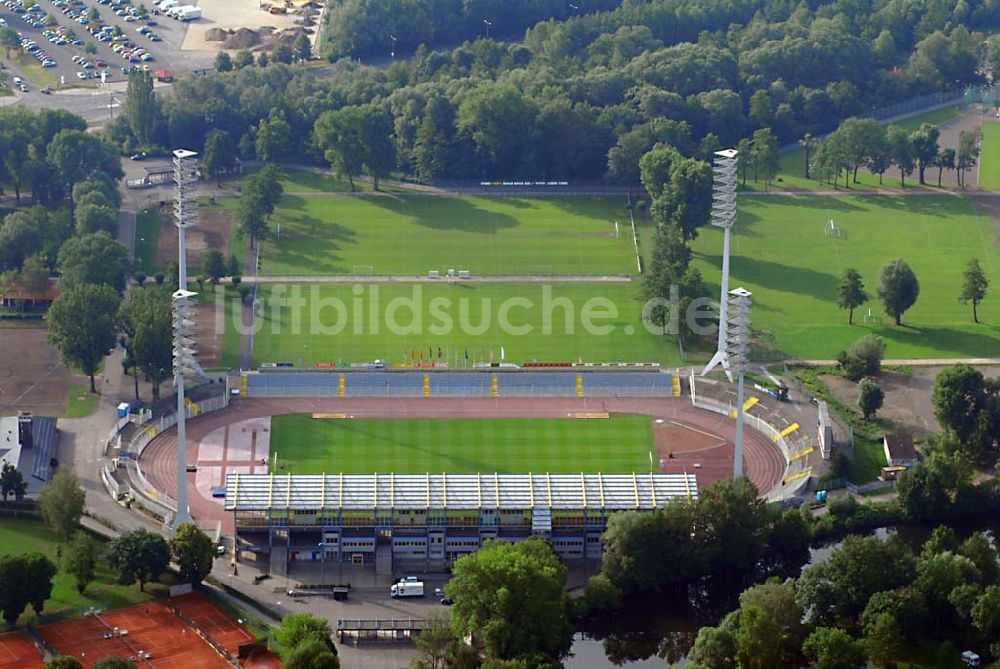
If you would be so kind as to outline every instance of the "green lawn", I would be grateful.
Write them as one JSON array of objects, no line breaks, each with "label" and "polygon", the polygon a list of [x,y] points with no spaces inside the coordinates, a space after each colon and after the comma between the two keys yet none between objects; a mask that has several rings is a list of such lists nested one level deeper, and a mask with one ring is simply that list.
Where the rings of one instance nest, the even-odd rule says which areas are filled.
[{"label": "green lawn", "polygon": [[288,471],[306,473],[329,472],[360,473],[383,472],[408,473],[439,472],[472,473],[483,472],[624,472],[649,470],[649,451],[654,448],[651,419],[647,416],[616,416],[610,419],[314,419],[307,415],[285,415],[272,417],[271,448]]},{"label": "green lawn", "polygon": [[[993,286],[1000,286],[1000,258],[997,251],[996,224],[969,199],[945,195],[907,197],[885,196],[850,197],[776,196],[743,198],[733,233],[731,287],[744,286],[754,293],[753,319],[756,333],[792,357],[831,359],[865,333],[874,331],[887,341],[887,357],[948,357],[995,356],[1000,350],[1000,298],[995,291],[979,306],[981,325],[971,324],[971,309],[958,301],[964,266],[971,257],[978,257]],[[902,328],[894,326],[875,297],[878,269],[889,260],[903,258],[913,267],[922,287],[916,305],[904,315]],[[836,306],[835,286],[847,266],[860,270],[873,301],[855,312],[855,325],[847,325],[847,314]],[[707,281],[718,285],[721,262],[722,234],[717,228],[705,227],[693,245],[697,266]],[[847,236],[837,239],[824,237],[824,225],[832,218]],[[867,308],[882,319],[881,325],[863,323]]]},{"label": "green lawn", "polygon": [[69,391],[69,401],[65,416],[67,418],[81,418],[90,415],[96,408],[100,398],[99,394],[89,392],[89,385],[73,385]]},{"label": "green lawn", "polygon": [[[426,275],[429,270],[466,269],[475,274],[615,274],[635,272],[630,235],[621,226],[622,234],[616,239],[614,221],[626,227],[628,219],[623,197],[515,198],[442,197],[421,195],[345,197],[316,195],[283,197],[270,228],[281,237],[263,242],[260,253],[261,273],[271,275],[399,274]],[[219,198],[218,206],[235,207],[235,199]]]},{"label": "green lawn", "polygon": [[851,482],[858,484],[874,480],[881,475],[881,469],[887,465],[882,442],[868,439],[860,435],[855,435],[854,453],[848,478]]},{"label": "green lawn", "polygon": [[[804,190],[814,190],[822,188],[830,188],[829,184],[821,183],[814,179],[804,179],[805,166],[802,148],[779,155],[779,166],[776,182],[772,185],[772,189]],[[923,122],[939,125],[959,116],[964,111],[958,106],[940,109],[896,122],[895,124],[909,131],[917,130]],[[918,185],[916,173],[906,179],[906,188],[936,188],[937,169],[929,168],[925,176],[928,186],[922,187]],[[871,187],[880,186],[878,177],[861,168],[858,172],[859,185],[851,183],[852,187]],[[892,167],[885,174],[881,187],[898,188],[900,184],[898,168]],[[754,183],[750,172],[746,186],[747,190],[763,190],[763,183]],[[843,176],[839,182],[843,185]]]},{"label": "green lawn", "polygon": [[[261,311],[254,346],[254,363],[288,361],[306,365],[316,362],[360,362],[381,358],[391,364],[403,362],[403,355],[414,349],[438,348],[479,360],[488,359],[491,351],[498,362],[502,345],[508,361],[657,361],[667,365],[678,365],[679,355],[675,340],[649,332],[641,321],[640,283],[440,283],[320,284],[312,285],[264,284],[259,294]],[[238,346],[238,337],[224,337],[225,347]],[[280,304],[277,298],[301,303],[300,309]],[[225,330],[233,329],[229,320]]]},{"label": "green lawn", "polygon": [[[43,610],[43,616],[62,615],[69,617],[79,615],[91,605],[101,609],[123,606],[151,599],[153,592],[164,587],[157,584],[148,584],[145,592],[140,592],[138,585],[122,586],[115,582],[117,576],[103,560],[97,562],[97,576],[83,594],[78,593],[72,576],[60,570],[53,580],[52,597],[47,601]],[[35,552],[46,554],[59,565],[57,553],[61,546],[57,538],[41,521],[26,519],[0,518],[0,554],[13,555]],[[28,613],[22,614],[21,623],[35,617],[29,606]]]},{"label": "green lawn", "polygon": [[136,214],[135,253],[135,269],[142,272],[151,278],[153,274],[164,269],[155,266],[155,261],[161,225],[161,218],[158,211],[141,210]]},{"label": "green lawn", "polygon": [[979,178],[979,185],[982,189],[991,190],[1000,190],[1000,123],[992,121],[982,122],[982,133]]}]

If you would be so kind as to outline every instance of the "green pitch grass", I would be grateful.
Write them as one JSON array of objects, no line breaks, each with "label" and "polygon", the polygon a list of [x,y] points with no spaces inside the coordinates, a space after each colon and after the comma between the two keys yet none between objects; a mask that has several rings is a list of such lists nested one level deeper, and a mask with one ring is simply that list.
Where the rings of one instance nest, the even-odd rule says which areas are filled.
[{"label": "green pitch grass", "polygon": [[[320,195],[286,195],[281,201],[270,227],[279,237],[263,242],[259,254],[262,275],[327,275],[364,273],[425,276],[429,270],[465,269],[475,274],[609,274],[634,273],[636,269],[624,197],[570,197],[556,198],[397,196],[391,195],[356,197]],[[220,206],[235,207],[236,199],[219,198]],[[615,237],[614,221],[620,222],[621,236]],[[240,256],[246,242],[233,244]]]},{"label": "green pitch grass", "polygon": [[986,121],[981,124],[982,134],[978,185],[983,189],[990,190],[1000,190],[1000,123],[993,121]]},{"label": "green pitch grass", "polygon": [[[498,362],[502,345],[508,362],[545,361],[656,361],[669,366],[680,363],[676,340],[649,332],[640,321],[642,307],[640,283],[589,283],[434,283],[324,284],[302,285],[274,284],[261,286],[259,328],[254,338],[254,362],[289,362],[308,365],[317,362],[361,362],[381,358],[389,364],[402,363],[408,351],[432,348],[435,360],[440,346],[444,360],[469,351],[470,361],[488,361],[491,350]],[[297,289],[303,307],[273,306],[278,297],[295,299]],[[223,338],[227,347],[238,346],[237,337]],[[499,322],[502,314],[511,327],[508,335]],[[596,310],[609,317],[590,317]],[[413,311],[402,300],[418,305]],[[397,328],[390,330],[390,315]],[[531,332],[517,333],[526,326]],[[370,323],[374,314],[377,329]]]},{"label": "green pitch grass", "polygon": [[[34,552],[40,552],[50,557],[60,569],[53,581],[52,597],[44,603],[43,616],[70,617],[84,613],[91,606],[102,609],[123,606],[152,599],[153,593],[164,587],[158,584],[146,584],[146,592],[140,592],[138,584],[124,586],[116,583],[117,574],[102,560],[97,560],[95,577],[83,594],[77,593],[74,577],[62,570],[57,551],[61,544],[54,534],[41,521],[17,518],[0,518],[0,555],[16,555]],[[21,618],[22,622],[33,619],[35,613],[28,607]]]},{"label": "green pitch grass", "polygon": [[616,472],[649,471],[649,452],[655,448],[649,416],[616,416],[608,419],[314,419],[307,415],[285,415],[272,417],[270,448],[289,472],[298,473],[336,472],[353,473],[391,472],[400,473],[447,472],[457,473],[568,472]]},{"label": "green pitch grass", "polygon": [[[881,335],[887,343],[887,358],[995,356],[1000,349],[1000,297],[994,287],[1000,287],[1000,256],[997,249],[997,224],[967,198],[928,195],[904,197],[886,196],[849,197],[771,196],[743,197],[733,234],[731,287],[743,286],[754,293],[753,322],[759,341],[766,341],[793,357],[831,359],[868,331]],[[898,258],[908,261],[920,282],[920,294],[915,306],[903,315],[903,327],[896,327],[884,312],[876,293],[878,269],[886,262]],[[979,259],[993,290],[979,308],[981,324],[972,325],[971,308],[958,302],[964,267],[973,256]],[[847,325],[847,312],[837,308],[835,287],[845,268],[854,267],[862,274],[871,301],[855,312],[855,325]],[[721,262],[722,234],[717,228],[705,227],[693,246],[698,257],[695,263],[706,279],[718,285]],[[832,218],[847,236],[840,239],[824,237],[824,226]],[[883,320],[881,325],[863,322],[868,308]]]}]

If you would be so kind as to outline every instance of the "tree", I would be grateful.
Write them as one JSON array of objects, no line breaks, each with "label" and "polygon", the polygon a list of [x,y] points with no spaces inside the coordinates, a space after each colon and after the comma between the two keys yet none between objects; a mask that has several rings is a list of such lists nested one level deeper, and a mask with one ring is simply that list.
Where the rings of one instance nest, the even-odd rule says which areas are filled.
[{"label": "tree", "polygon": [[861,380],[858,386],[859,391],[858,400],[858,404],[866,421],[874,417],[883,404],[884,398],[884,392],[879,385],[870,379],[866,378]]},{"label": "tree", "polygon": [[278,44],[274,49],[272,53],[272,59],[274,62],[286,64],[291,64],[294,58],[294,55],[290,46],[286,44]]},{"label": "tree", "polygon": [[214,128],[206,136],[202,157],[202,166],[210,176],[217,177],[223,172],[229,172],[236,164],[236,148],[231,136],[228,132]]},{"label": "tree", "polygon": [[773,579],[763,584],[752,587],[740,594],[739,624],[736,631],[737,655],[741,667],[748,669],[762,669],[799,666],[799,657],[804,635],[802,620],[803,612],[795,598],[795,590],[791,579],[783,583]]},{"label": "tree", "polygon": [[796,597],[799,604],[808,614],[808,620],[822,626],[842,626],[855,621],[865,609],[870,597],[875,593],[895,588],[911,582],[916,574],[915,559],[908,547],[896,536],[882,542],[879,538],[848,535],[839,548],[833,550],[828,561],[805,568],[798,580]]},{"label": "tree", "polygon": [[446,587],[447,594],[453,598],[452,623],[458,635],[473,634],[484,642],[486,656],[499,659],[510,659],[538,654],[556,661],[568,651],[573,630],[567,615],[567,597],[565,593],[566,566],[548,544],[536,537],[514,544],[498,540],[487,541],[480,550],[459,559],[453,569],[453,577]]},{"label": "tree", "polygon": [[28,602],[37,615],[41,615],[45,603],[51,596],[53,584],[52,580],[58,572],[58,568],[47,555],[39,553],[30,553],[24,556],[25,570],[24,576],[27,592]]},{"label": "tree", "polygon": [[737,656],[738,648],[735,627],[739,620],[739,613],[734,611],[725,617],[719,627],[704,626],[700,628],[688,658],[691,662],[694,669],[738,669]]},{"label": "tree", "polygon": [[242,273],[240,264],[235,255],[231,254],[226,265],[226,274],[234,279],[239,277]]},{"label": "tree", "polygon": [[744,573],[756,563],[765,546],[768,514],[756,486],[744,475],[738,479],[718,481],[700,491],[695,531],[706,551],[706,561],[712,573],[723,575],[732,575]]},{"label": "tree", "polygon": [[203,262],[202,272],[207,279],[214,285],[218,284],[219,280],[226,275],[226,261],[221,251],[217,249],[211,249],[206,255]]},{"label": "tree", "polygon": [[263,68],[269,64],[270,60],[266,51],[262,51],[258,53],[257,60],[257,66]]},{"label": "tree", "polygon": [[113,236],[118,235],[119,212],[108,206],[88,204],[76,207],[75,214],[78,234],[83,235],[103,231]]},{"label": "tree", "polygon": [[899,504],[907,516],[915,520],[930,519],[951,511],[955,502],[970,489],[972,477],[971,465],[966,457],[958,452],[946,453],[939,449],[933,449],[924,460],[901,474],[897,487]]},{"label": "tree", "polygon": [[935,416],[943,428],[957,440],[959,446],[974,458],[981,458],[994,448],[1000,431],[1000,406],[996,405],[1000,387],[996,382],[986,380],[980,372],[966,365],[956,365],[942,371],[936,379],[932,398]]},{"label": "tree", "polygon": [[212,540],[193,523],[183,523],[177,529],[174,535],[169,542],[169,547],[178,566],[178,571],[181,579],[194,583],[199,583],[210,573],[216,552]]},{"label": "tree", "polygon": [[124,115],[133,134],[140,146],[147,146],[152,144],[157,114],[157,104],[153,88],[153,77],[151,72],[138,68],[133,68],[129,73],[124,111]]},{"label": "tree", "polygon": [[952,170],[956,169],[956,153],[955,149],[949,148],[943,148],[939,153],[933,165],[939,169],[937,184],[940,189],[942,182],[942,174],[945,169]]},{"label": "tree", "polygon": [[309,38],[303,34],[299,34],[293,41],[291,47],[292,50],[296,59],[300,61],[307,61],[311,59],[312,55],[312,47]]},{"label": "tree", "polygon": [[335,652],[332,640],[332,632],[328,620],[308,613],[293,613],[285,616],[278,627],[274,631],[274,637],[281,655],[285,659],[297,647],[309,641],[318,640],[328,647],[331,651]]},{"label": "tree", "polygon": [[49,144],[46,151],[47,159],[56,169],[67,192],[71,192],[76,183],[92,178],[106,178],[116,181],[124,176],[119,156],[116,149],[97,135],[74,129],[65,129],[58,132]]},{"label": "tree", "polygon": [[13,495],[16,501],[21,501],[27,490],[27,485],[20,471],[11,463],[5,462],[0,473],[0,492],[2,492],[3,500],[6,504],[9,495]]},{"label": "tree", "polygon": [[137,669],[136,663],[129,659],[118,656],[106,656],[96,661],[91,667],[91,669]]},{"label": "tree", "polygon": [[65,570],[74,577],[77,591],[82,594],[95,576],[96,561],[100,547],[96,540],[84,531],[77,531],[73,536],[72,540],[65,550],[63,557]]},{"label": "tree", "polygon": [[50,272],[43,259],[38,253],[25,259],[23,266],[17,273],[16,278],[16,284],[24,288],[30,292],[43,292],[50,284]]},{"label": "tree", "polygon": [[214,67],[217,72],[228,72],[233,70],[233,61],[227,51],[219,51],[216,56],[214,62]]},{"label": "tree", "polygon": [[84,669],[83,665],[75,657],[68,655],[59,655],[54,657],[45,665],[45,669]]},{"label": "tree", "polygon": [[991,640],[991,652],[995,654],[1000,636],[1000,587],[993,584],[984,589],[972,609],[972,621],[975,626],[987,639]]},{"label": "tree", "polygon": [[978,259],[974,258],[969,261],[963,274],[963,282],[960,300],[963,304],[972,303],[973,317],[974,323],[979,323],[977,309],[978,305],[985,297],[989,283],[979,263]]},{"label": "tree", "polygon": [[919,282],[909,265],[902,259],[889,262],[880,269],[878,280],[877,292],[884,305],[886,313],[894,318],[897,326],[901,324],[901,316],[916,302],[920,289]]},{"label": "tree", "polygon": [[858,669],[865,666],[865,654],[862,645],[853,639],[845,631],[836,628],[821,627],[814,629],[803,645],[803,653],[813,662],[816,669]]},{"label": "tree", "polygon": [[848,358],[852,361],[857,361],[857,368],[861,375],[868,375],[873,376],[879,374],[886,347],[883,338],[870,332],[854,342],[847,354]]},{"label": "tree", "polygon": [[983,585],[991,585],[996,583],[1000,577],[1000,564],[998,560],[997,553],[987,537],[981,532],[975,532],[957,548],[957,553],[970,559],[976,567]]},{"label": "tree", "polygon": [[755,131],[752,138],[752,149],[754,169],[754,180],[757,181],[758,173],[765,183],[765,189],[769,186],[778,168],[778,139],[769,128],[762,128]]},{"label": "tree", "polygon": [[232,59],[232,64],[234,69],[241,69],[254,65],[254,58],[252,52],[248,49],[238,49]]},{"label": "tree", "polygon": [[13,627],[30,600],[27,564],[24,556],[5,555],[0,557],[0,614],[9,627]]},{"label": "tree", "polygon": [[427,666],[431,669],[446,669],[446,661],[450,646],[456,642],[457,638],[452,630],[448,616],[438,613],[432,613],[427,619],[424,628],[414,640],[416,647],[422,654]]},{"label": "tree", "polygon": [[810,179],[810,164],[809,155],[812,144],[813,136],[812,134],[807,132],[798,142],[803,149],[804,167],[804,178]]},{"label": "tree", "polygon": [[123,292],[130,267],[127,247],[114,239],[106,232],[101,231],[70,238],[59,249],[57,267],[61,274],[60,286],[63,291],[85,284],[103,284],[111,287],[119,293]]},{"label": "tree", "polygon": [[429,180],[446,176],[455,169],[455,109],[444,95],[434,95],[427,100],[422,120],[415,137],[414,156],[417,173],[422,179]]},{"label": "tree", "polygon": [[259,158],[266,162],[273,162],[287,156],[293,147],[292,130],[281,111],[276,108],[271,111],[268,119],[262,119],[258,126],[256,136],[256,151]]},{"label": "tree", "polygon": [[979,141],[980,139],[980,132],[978,128],[974,130],[964,130],[960,131],[957,153],[957,165],[959,181],[959,186],[964,189],[966,184],[965,181],[965,173],[975,165],[978,159],[980,151]]},{"label": "tree", "polygon": [[234,216],[240,235],[250,237],[250,248],[254,249],[258,239],[265,238],[269,231],[268,221],[265,216],[263,198],[258,194],[252,193],[245,189],[238,202]]},{"label": "tree", "polygon": [[90,377],[90,392],[97,393],[94,376],[102,360],[116,346],[117,314],[120,303],[119,295],[109,285],[84,285],[74,286],[61,293],[52,303],[47,315],[49,330],[48,340],[61,352],[64,362],[69,366],[74,366]]},{"label": "tree", "polygon": [[286,669],[339,669],[340,663],[336,654],[332,652],[321,641],[314,639],[308,639],[293,649],[287,656],[282,665]]},{"label": "tree", "polygon": [[359,130],[361,122],[361,112],[359,108],[350,106],[335,110],[330,110],[321,114],[315,123],[313,132],[317,148],[322,152],[325,159],[336,173],[348,178],[351,191],[355,190],[353,177],[361,173],[363,162],[364,149]]},{"label": "tree", "polygon": [[853,313],[854,309],[861,306],[868,301],[869,297],[865,291],[863,281],[859,272],[853,268],[847,268],[837,286],[837,298],[840,308],[849,310],[849,324],[853,324]]},{"label": "tree", "polygon": [[119,318],[123,334],[123,343],[130,363],[143,372],[152,383],[153,399],[159,398],[159,386],[173,374],[173,342],[171,288],[158,285],[151,285],[131,291],[128,301],[121,306]]},{"label": "tree", "polygon": [[886,134],[891,160],[900,169],[901,186],[905,187],[905,176],[911,174],[914,168],[915,162],[914,148],[909,134],[902,127],[891,125],[887,129]]},{"label": "tree", "polygon": [[146,582],[157,579],[170,562],[170,549],[165,539],[160,535],[140,529],[122,534],[111,542],[107,558],[111,566],[119,571],[119,583],[129,585],[138,580],[142,591]]},{"label": "tree", "polygon": [[914,131],[910,136],[910,142],[913,148],[914,157],[917,163],[919,181],[920,185],[925,185],[924,176],[926,168],[933,164],[939,153],[938,141],[940,133],[937,127],[927,123],[923,123],[918,130]]},{"label": "tree", "polygon": [[71,470],[64,468],[59,468],[49,483],[44,487],[39,495],[38,506],[43,519],[53,532],[62,540],[67,540],[77,528],[84,509],[85,493],[75,473]]},{"label": "tree", "polygon": [[42,232],[39,228],[37,222],[25,212],[15,212],[6,216],[0,226],[0,269],[17,269],[21,267],[27,257],[38,252],[42,248],[43,242]]}]

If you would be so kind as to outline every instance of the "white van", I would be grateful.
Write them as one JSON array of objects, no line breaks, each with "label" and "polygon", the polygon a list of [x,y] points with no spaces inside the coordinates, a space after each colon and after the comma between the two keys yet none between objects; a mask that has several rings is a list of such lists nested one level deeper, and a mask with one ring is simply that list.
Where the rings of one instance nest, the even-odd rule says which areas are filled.
[{"label": "white van", "polygon": [[162,0],[157,7],[162,12],[167,10],[178,5],[180,0]]},{"label": "white van", "polygon": [[18,86],[22,83],[22,79],[20,77],[16,76],[12,79],[14,86]]},{"label": "white van", "polygon": [[971,651],[964,651],[961,656],[962,663],[967,666],[974,667],[979,667],[981,662],[979,655]]}]

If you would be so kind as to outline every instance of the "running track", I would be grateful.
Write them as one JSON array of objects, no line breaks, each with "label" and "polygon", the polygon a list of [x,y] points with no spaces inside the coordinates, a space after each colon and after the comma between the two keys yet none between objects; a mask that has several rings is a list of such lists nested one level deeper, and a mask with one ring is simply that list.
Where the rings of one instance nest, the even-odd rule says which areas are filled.
[{"label": "running track", "polygon": [[[665,461],[662,470],[673,473],[687,471],[696,473],[700,486],[731,476],[736,422],[721,415],[692,407],[686,399],[560,398],[432,398],[310,398],[236,399],[229,408],[190,419],[187,424],[187,462],[197,462],[198,444],[210,432],[226,425],[248,419],[288,413],[341,412],[360,418],[397,417],[563,417],[568,414],[587,412],[616,412],[644,414],[676,422],[719,435],[727,442],[708,451],[680,453],[673,459]],[[744,472],[755,484],[763,495],[780,481],[785,465],[781,452],[769,438],[747,427],[744,439]],[[176,463],[176,427],[156,437],[146,448],[140,460],[140,466],[151,485],[175,499],[177,486]],[[221,520],[224,533],[233,534],[232,517],[217,503],[200,495],[195,485],[195,473],[188,473],[188,487],[190,512],[201,524],[213,526]]]}]

